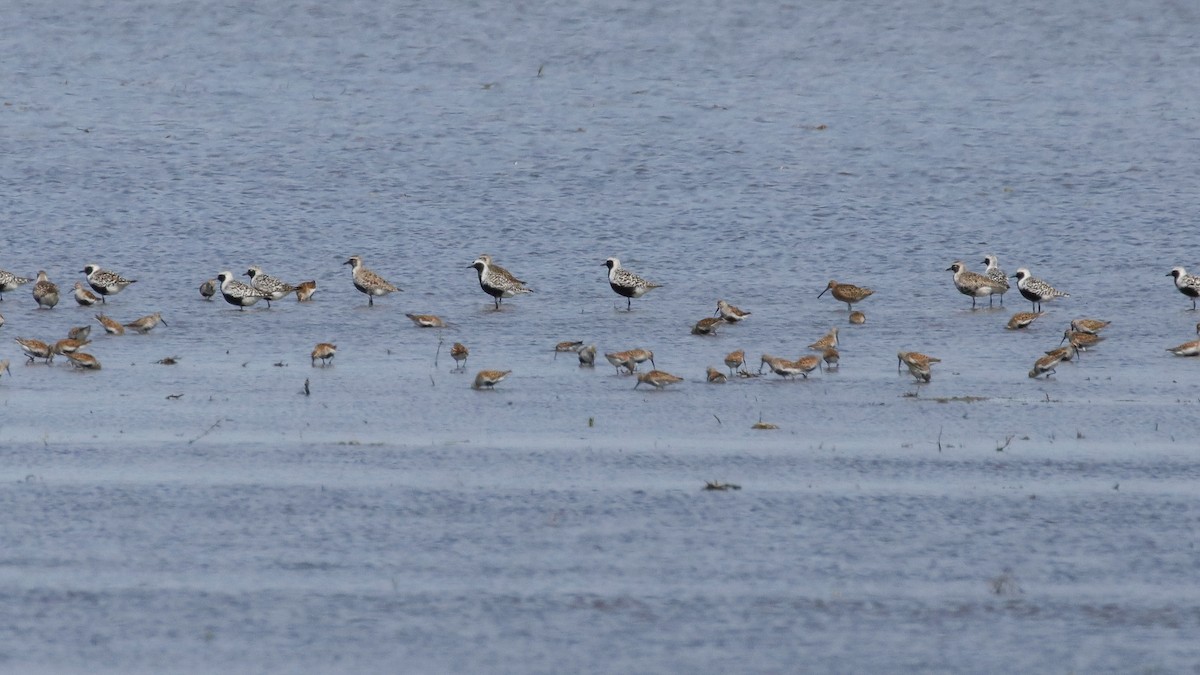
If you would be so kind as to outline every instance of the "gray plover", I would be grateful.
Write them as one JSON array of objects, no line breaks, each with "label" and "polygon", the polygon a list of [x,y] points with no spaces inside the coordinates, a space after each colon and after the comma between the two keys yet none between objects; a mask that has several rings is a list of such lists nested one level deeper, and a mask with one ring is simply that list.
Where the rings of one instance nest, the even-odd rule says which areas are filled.
[{"label": "gray plover", "polygon": [[606,258],[604,265],[608,268],[608,279],[612,290],[621,296],[627,298],[627,311],[631,311],[631,299],[639,298],[651,290],[662,286],[647,280],[621,266],[620,260],[614,257]]},{"label": "gray plover", "polygon": [[480,255],[469,267],[477,270],[479,283],[483,291],[493,297],[495,309],[499,309],[503,299],[515,297],[515,295],[531,293],[533,291],[526,287],[524,282],[518,279],[504,268],[494,263],[491,256],[485,253]]},{"label": "gray plover", "polygon": [[89,284],[96,293],[100,294],[102,302],[106,302],[106,296],[117,294],[137,280],[127,279],[115,272],[103,269],[97,264],[88,264],[80,271],[85,274]]},{"label": "gray plover", "polygon": [[996,290],[994,283],[989,277],[967,270],[965,264],[961,261],[955,261],[946,270],[954,272],[953,281],[956,288],[959,292],[972,298],[972,309],[976,308],[977,298],[990,297]]},{"label": "gray plover", "polygon": [[265,298],[269,309],[272,301],[279,300],[296,291],[296,287],[270,275],[265,274],[259,266],[250,266],[244,276],[251,277],[251,285],[266,294]]},{"label": "gray plover", "polygon": [[1070,297],[1069,294],[1058,290],[1042,280],[1031,276],[1028,268],[1019,268],[1013,276],[1017,280],[1017,287],[1022,296],[1033,303],[1033,311],[1040,311],[1042,303],[1061,297]]},{"label": "gray plover", "polygon": [[222,296],[229,304],[237,306],[243,311],[245,307],[250,306],[267,297],[267,293],[235,279],[231,271],[221,271],[216,278],[219,283]]},{"label": "gray plover", "polygon": [[15,290],[21,286],[30,283],[33,279],[21,277],[10,272],[0,270],[0,301],[2,301],[4,293]]},{"label": "gray plover", "polygon": [[[993,295],[999,295],[1001,304],[1004,305],[1003,296],[1010,288],[1007,275],[998,265],[998,258],[993,254],[986,254],[982,263],[987,267],[985,273],[987,277],[993,281],[995,290]],[[991,303],[991,298],[989,295],[989,303]]]},{"label": "gray plover", "polygon": [[1174,283],[1177,290],[1192,300],[1193,305],[1192,310],[1196,310],[1196,304],[1197,298],[1200,298],[1200,277],[1193,275],[1187,274],[1185,268],[1180,266],[1172,269],[1167,275],[1174,277]]},{"label": "gray plover", "polygon": [[404,290],[393,285],[371,270],[365,267],[360,256],[355,255],[350,257],[344,264],[351,266],[354,287],[361,292],[368,295],[369,301],[369,306],[373,306],[373,298],[395,292]]}]

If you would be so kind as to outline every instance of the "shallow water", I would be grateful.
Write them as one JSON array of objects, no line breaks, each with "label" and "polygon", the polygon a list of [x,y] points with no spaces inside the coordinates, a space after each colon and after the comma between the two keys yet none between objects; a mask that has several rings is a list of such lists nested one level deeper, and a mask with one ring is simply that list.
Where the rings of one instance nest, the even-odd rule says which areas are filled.
[{"label": "shallow water", "polygon": [[[788,671],[1181,671],[1198,667],[1196,368],[1163,348],[1194,338],[1195,312],[1164,275],[1187,257],[1195,206],[1197,12],[1174,3],[1033,5],[608,3],[579,7],[549,3],[377,6],[28,3],[11,7],[0,112],[5,228],[0,228],[0,268],[26,274],[45,268],[65,293],[54,311],[36,311],[27,287],[4,295],[0,356],[15,361],[0,386],[0,496],[4,512],[0,665],[24,671],[438,671]],[[977,271],[986,252],[1071,292],[1026,332],[1002,331],[1010,312],[1029,308],[1014,289],[1001,309],[971,311],[944,269],[957,258]],[[734,349],[794,357],[832,326],[841,327],[842,368],[793,383],[770,376],[706,386],[703,371]],[[317,279],[316,299],[242,311],[198,297],[200,281],[255,264],[286,280]],[[139,278],[102,310],[123,321],[160,310],[169,324],[145,336],[108,337],[66,293],[89,261]],[[551,346],[569,338],[597,344],[600,352],[649,347],[659,367],[689,380],[669,391],[643,391],[605,365],[583,370]],[[23,363],[12,337],[50,339],[91,320],[99,373]],[[1024,375],[1075,316],[1112,318],[1107,341],[1046,381]],[[493,311],[468,264],[486,250],[536,290]],[[627,311],[604,281],[608,255],[662,285]],[[341,262],[353,253],[405,290],[367,306]],[[817,294],[831,278],[872,287],[865,326],[847,326],[845,306]],[[688,334],[721,296],[754,314],[710,339]],[[893,368],[900,348],[939,355],[932,384],[918,387]],[[493,393],[470,390],[471,374],[484,367],[514,370]],[[314,368],[302,361],[319,340],[339,345],[333,367]],[[403,312],[438,313],[453,324],[443,332],[414,328]],[[453,341],[472,348],[466,374],[450,372]],[[704,480],[738,483],[742,491],[702,492]]]}]

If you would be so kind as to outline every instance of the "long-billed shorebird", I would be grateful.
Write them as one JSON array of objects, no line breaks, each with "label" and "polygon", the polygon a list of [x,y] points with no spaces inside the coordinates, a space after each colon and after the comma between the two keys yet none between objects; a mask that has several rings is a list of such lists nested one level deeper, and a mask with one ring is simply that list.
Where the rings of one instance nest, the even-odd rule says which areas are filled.
[{"label": "long-billed shorebird", "polygon": [[831,292],[832,296],[836,299],[847,304],[849,310],[853,310],[853,304],[861,301],[874,293],[872,289],[857,286],[849,284],[843,284],[839,283],[835,280],[831,280],[825,289],[819,293],[817,297],[819,298],[827,292]]}]

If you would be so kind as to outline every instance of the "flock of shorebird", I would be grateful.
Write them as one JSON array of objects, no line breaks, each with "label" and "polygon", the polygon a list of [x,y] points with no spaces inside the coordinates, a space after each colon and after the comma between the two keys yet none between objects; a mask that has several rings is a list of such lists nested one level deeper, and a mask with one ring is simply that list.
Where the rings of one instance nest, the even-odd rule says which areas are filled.
[{"label": "flock of shorebird", "polygon": [[[995,255],[984,256],[985,273],[971,272],[961,260],[950,264],[955,289],[972,298],[972,309],[979,299],[1000,297],[1001,304],[1013,278],[1021,295],[1033,304],[1031,312],[1016,312],[1007,323],[1008,330],[1023,330],[1044,314],[1041,303],[1070,296],[1021,268],[1010,278],[1000,267]],[[268,305],[293,293],[301,303],[310,300],[317,288],[315,280],[290,285],[253,265],[245,273],[251,283],[239,282],[229,270],[200,284],[200,295],[209,300],[219,292],[226,302],[243,309],[265,299]],[[723,359],[729,375],[711,366],[707,370],[707,382],[721,383],[734,376],[757,377],[765,367],[785,378],[803,377],[823,366],[837,369],[840,359],[837,327],[807,347],[817,353],[793,360],[762,354],[757,374],[747,371],[744,350],[733,351]],[[1072,360],[1104,339],[1099,334],[1111,322],[1080,317],[1071,321],[1058,346],[1037,359],[1027,376],[1052,375],[1059,363]],[[100,370],[99,360],[81,349],[89,344],[90,325],[73,328],[65,338],[50,343],[30,338],[15,338],[31,364],[36,358],[51,363],[55,355],[64,355],[76,368]],[[636,388],[643,383],[660,389],[684,379],[656,368],[653,353],[643,348],[603,354],[618,371],[637,375]],[[491,256],[483,253],[468,267],[476,270],[480,286],[492,299],[497,310],[505,299],[532,292],[525,283],[494,262]],[[90,263],[81,270],[91,291],[78,282],[74,283],[74,298],[81,307],[100,304],[137,281]],[[611,290],[627,300],[627,310],[632,310],[632,301],[660,286],[623,267],[616,257],[605,259]],[[40,270],[34,280],[0,270],[0,296],[34,281],[33,296],[40,309],[51,309],[59,303],[59,288]],[[365,266],[357,254],[342,263],[351,267],[353,286],[367,296],[371,307],[375,298],[402,290]],[[871,289],[831,280],[817,297],[830,293],[834,299],[846,303],[851,324],[863,324],[867,317],[853,306],[874,294]],[[715,315],[699,320],[691,330],[696,335],[711,335],[722,325],[740,322],[752,314],[718,299]],[[143,334],[166,322],[158,311],[123,325],[101,313],[95,316],[108,334],[123,334],[126,329]],[[932,365],[941,360],[915,351],[899,351],[898,360],[919,383],[932,381]],[[1200,294],[1200,277],[1189,275],[1183,267],[1174,267],[1170,273],[1177,290],[1192,300],[1194,311]],[[597,348],[579,341],[565,341],[555,345],[554,353],[575,352],[581,366],[594,366]],[[481,370],[472,382],[476,389],[492,388],[512,371]],[[311,353],[311,365],[330,365],[338,348],[332,343],[318,343]],[[436,315],[405,314],[417,327],[444,328],[447,323]],[[464,369],[470,350],[456,341],[449,351],[458,371]],[[1180,356],[1200,356],[1200,338],[1166,350]],[[0,360],[0,372],[10,372],[8,359]],[[650,371],[638,373],[637,366],[649,360]]]}]

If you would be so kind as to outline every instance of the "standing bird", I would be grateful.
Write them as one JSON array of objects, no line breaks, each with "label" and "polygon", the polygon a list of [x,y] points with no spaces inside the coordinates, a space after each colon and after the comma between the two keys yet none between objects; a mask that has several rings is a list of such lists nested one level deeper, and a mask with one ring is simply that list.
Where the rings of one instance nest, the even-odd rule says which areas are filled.
[{"label": "standing bird", "polygon": [[368,295],[369,301],[369,306],[373,306],[373,297],[383,296],[389,293],[404,290],[393,285],[371,270],[365,267],[360,256],[355,255],[350,257],[344,264],[352,266],[353,285],[361,292]]},{"label": "standing bird", "polygon": [[993,254],[986,254],[983,263],[986,267],[986,276],[993,281],[995,290],[994,293],[1000,295],[1001,304],[1003,307],[1003,295],[1008,291],[1010,287],[1006,273],[998,266],[998,258]]},{"label": "standing bird", "polygon": [[498,310],[503,299],[514,297],[515,295],[531,293],[533,291],[526,287],[523,281],[519,280],[504,268],[493,263],[490,254],[480,254],[469,267],[477,270],[479,283],[483,291],[494,298],[494,307]]},{"label": "standing bird", "polygon": [[5,320],[2,314],[0,314],[0,327],[4,326]]},{"label": "standing bird", "polygon": [[724,357],[724,362],[730,370],[730,375],[733,375],[734,371],[745,365],[745,355],[744,350],[739,349],[728,354]]},{"label": "standing bird", "polygon": [[474,389],[484,389],[482,388],[492,389],[498,383],[507,377],[513,371],[484,370],[478,372],[472,385]]},{"label": "standing bird", "polygon": [[257,266],[250,266],[244,276],[251,277],[251,285],[266,294],[265,298],[269,309],[273,300],[278,300],[296,291],[296,287],[272,276],[264,274],[261,268]]},{"label": "standing bird", "polygon": [[831,292],[832,296],[836,299],[847,304],[848,309],[853,309],[852,305],[868,297],[874,293],[872,289],[846,284],[839,284],[836,280],[831,280],[824,291],[818,294],[818,299],[826,292]]},{"label": "standing bird", "polygon": [[989,307],[991,302],[991,296],[996,290],[994,283],[989,277],[967,270],[965,264],[961,261],[954,261],[947,271],[954,271],[953,281],[956,288],[960,293],[972,297],[972,309],[976,309],[976,298],[989,297]]},{"label": "standing bird", "polygon": [[267,297],[267,293],[235,279],[231,271],[223,271],[216,276],[220,286],[220,290],[224,299],[230,304],[237,306],[241,310],[256,303],[260,300]]},{"label": "standing bird", "polygon": [[208,279],[200,284],[199,291],[202,297],[207,300],[211,300],[217,291],[217,283],[216,279]]},{"label": "standing bird", "polygon": [[626,368],[630,374],[636,371],[636,364],[631,355],[631,351],[621,351],[623,352],[605,353],[605,357],[616,369],[619,375],[622,367]]},{"label": "standing bird", "polygon": [[32,279],[21,277],[6,271],[0,269],[0,301],[3,301],[3,293],[15,290],[25,284],[30,283]]},{"label": "standing bird", "polygon": [[325,366],[331,362],[336,354],[337,349],[336,345],[329,343],[318,343],[311,352],[311,365],[315,366],[315,361],[318,359],[322,360],[322,365]]},{"label": "standing bird", "polygon": [[311,280],[299,283],[295,290],[298,303],[299,302],[306,302],[310,300],[317,289],[317,284],[315,280]]},{"label": "standing bird", "polygon": [[80,271],[86,275],[88,283],[96,293],[100,294],[102,302],[106,302],[105,296],[117,294],[131,284],[136,282],[136,280],[127,279],[114,272],[102,269],[97,264],[88,264]]},{"label": "standing bird", "polygon": [[75,282],[74,287],[74,297],[78,305],[83,306],[91,306],[102,301],[100,298],[90,291],[84,288],[82,282]]},{"label": "standing bird", "polygon": [[1041,310],[1041,303],[1060,297],[1070,297],[1068,293],[1059,291],[1047,283],[1031,276],[1028,268],[1019,268],[1012,277],[1018,279],[1017,286],[1022,296],[1033,303],[1033,311],[1037,312]]},{"label": "standing bird", "polygon": [[840,354],[835,347],[827,347],[822,354],[822,358],[826,366],[826,369],[833,368],[839,368],[840,360]]},{"label": "standing bird", "polygon": [[733,323],[740,322],[752,314],[748,311],[744,311],[737,307],[730,304],[724,300],[718,299],[716,314],[719,315],[728,322]]},{"label": "standing bird", "polygon": [[609,270],[608,275],[610,286],[614,292],[623,297],[627,297],[627,311],[631,311],[631,299],[639,298],[651,290],[662,286],[649,281],[626,269],[622,268],[619,259],[610,256],[604,263]]},{"label": "standing bird", "polygon": [[7,372],[11,377],[11,371],[9,367],[10,363],[8,359],[0,360],[0,370]]},{"label": "standing bird", "polygon": [[455,342],[450,349],[450,355],[456,364],[456,369],[461,370],[465,367],[465,362],[469,355],[469,351],[466,346],[459,342]]},{"label": "standing bird", "polygon": [[812,344],[808,345],[808,349],[822,352],[829,348],[833,348],[839,346],[838,329],[832,326],[828,333]]},{"label": "standing bird", "polygon": [[[1168,349],[1168,351],[1178,356],[1195,356],[1200,355],[1200,340],[1193,340]],[[1200,323],[1197,323],[1196,328],[1197,335],[1200,335]]]},{"label": "standing bird", "polygon": [[1170,276],[1174,277],[1174,283],[1179,292],[1192,299],[1193,305],[1192,310],[1196,310],[1196,302],[1198,297],[1200,297],[1200,277],[1187,274],[1183,267],[1175,267],[1165,276]]},{"label": "standing bird", "polygon": [[164,325],[168,325],[166,321],[161,317],[160,311],[140,318],[132,322],[125,324],[125,327],[137,333],[142,334],[147,333],[153,329],[160,323]]},{"label": "standing bird", "polygon": [[45,271],[40,270],[37,275],[36,281],[32,293],[35,300],[41,308],[52,309],[59,301],[59,292],[58,288],[54,283],[50,282]]},{"label": "standing bird", "polygon": [[859,311],[852,311],[849,316],[849,323],[856,325],[863,325],[866,321],[866,316],[863,312]]}]

